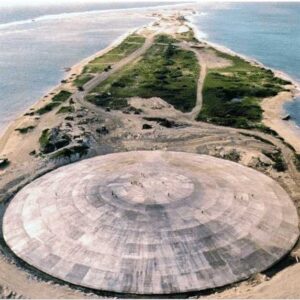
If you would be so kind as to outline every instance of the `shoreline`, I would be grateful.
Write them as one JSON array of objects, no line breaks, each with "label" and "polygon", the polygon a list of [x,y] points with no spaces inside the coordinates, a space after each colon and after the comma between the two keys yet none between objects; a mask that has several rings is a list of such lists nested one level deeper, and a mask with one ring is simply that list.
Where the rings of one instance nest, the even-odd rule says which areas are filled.
[{"label": "shoreline", "polygon": [[[183,22],[193,30],[196,38],[200,42],[202,42],[222,52],[232,55],[236,55],[251,63],[273,71],[275,76],[292,82],[292,86],[289,93],[283,92],[276,96],[271,98],[267,98],[262,101],[261,106],[264,110],[263,117],[263,123],[276,131],[300,153],[300,129],[292,120],[286,121],[282,120],[282,117],[287,114],[284,109],[284,104],[294,100],[295,96],[300,93],[300,83],[284,72],[270,68],[254,58],[249,57],[224,46],[207,40],[203,38],[203,34],[193,22],[194,15],[184,15],[187,21]],[[28,111],[38,108],[43,103],[47,102],[52,98],[51,94],[56,93],[65,88],[72,92],[76,91],[76,87],[72,85],[72,81],[76,76],[80,75],[83,69],[89,62],[97,57],[101,56],[110,51],[114,48],[121,44],[123,40],[131,34],[143,28],[151,27],[160,18],[152,15],[148,17],[154,20],[140,27],[136,27],[127,31],[112,42],[106,47],[81,60],[71,67],[65,67],[67,70],[61,80],[68,80],[67,84],[61,82],[47,90],[45,94],[25,110],[15,117],[2,129],[0,127],[0,154],[2,151],[10,135],[27,117],[23,115]],[[145,12],[145,17],[149,14]]]},{"label": "shoreline", "polygon": [[75,77],[81,74],[82,70],[89,62],[97,57],[105,54],[113,49],[123,42],[129,35],[138,30],[142,28],[151,26],[151,24],[155,23],[158,17],[152,17],[154,20],[146,24],[141,27],[136,27],[127,31],[112,42],[106,47],[87,57],[81,60],[74,65],[70,67],[64,67],[69,69],[65,72],[65,76],[60,80],[71,80],[67,83],[63,83],[61,82],[51,88],[40,98],[36,102],[29,106],[23,111],[18,115],[13,118],[2,130],[0,127],[0,155],[3,151],[7,143],[11,136],[20,125],[28,120],[28,117],[24,114],[31,110],[35,110],[39,107],[46,102],[51,101],[52,95],[50,94],[54,93],[56,94],[65,88],[74,92],[77,88],[72,84],[71,76]]},{"label": "shoreline", "polygon": [[38,99],[34,103],[30,105],[24,110],[19,113],[8,122],[7,125],[0,129],[0,154],[3,147],[3,139],[5,139],[5,136],[11,133],[12,129],[16,128],[16,124],[18,124],[21,119],[25,117],[24,114],[28,111],[32,109],[36,109],[41,104],[48,101],[52,98],[50,94],[54,93],[58,93],[61,89],[67,88],[75,91],[76,87],[72,85],[72,81],[65,83],[60,82],[64,80],[70,80],[71,76],[75,77],[81,74],[83,69],[89,62],[97,57],[105,54],[113,49],[123,42],[129,35],[136,31],[145,26],[149,26],[156,21],[157,17],[151,17],[156,20],[150,22],[146,24],[142,27],[136,27],[127,31],[112,42],[106,47],[83,59],[79,61],[74,65],[70,67],[64,67],[64,69],[68,69],[64,74],[59,83],[51,87]]},{"label": "shoreline", "polygon": [[15,21],[4,23],[0,23],[0,29],[6,28],[12,26],[17,26],[25,24],[29,24],[33,22],[37,22],[46,20],[51,19],[55,19],[55,17],[66,16],[71,18],[73,17],[77,17],[82,14],[88,14],[109,13],[113,12],[120,13],[125,13],[128,11],[136,10],[136,11],[149,9],[150,10],[161,9],[165,9],[170,7],[171,6],[176,8],[181,6],[194,4],[192,3],[194,2],[179,3],[175,3],[178,1],[174,0],[176,1],[172,4],[153,5],[141,7],[122,8],[114,9],[92,10],[73,12],[62,13],[54,14],[43,15],[33,18]]},{"label": "shoreline", "polygon": [[255,64],[264,68],[272,70],[276,76],[289,81],[296,87],[299,94],[300,94],[300,82],[299,82],[294,78],[290,75],[285,72],[284,72],[279,69],[275,69],[266,65],[257,59],[238,52],[230,48],[218,43],[210,41],[202,37],[205,32],[200,31],[196,25],[194,24],[192,18],[196,15],[191,15],[193,16],[186,16],[188,26],[189,26],[194,30],[196,38],[200,41],[220,51],[231,55],[235,55],[238,56],[248,62],[251,63]]},{"label": "shoreline", "polygon": [[[137,110],[141,108],[142,114],[138,114],[115,110],[107,111],[80,99],[73,104],[75,109],[71,115],[73,119],[65,120],[67,115],[59,114],[54,110],[35,121],[35,116],[21,116],[13,121],[11,125],[11,131],[7,133],[8,141],[5,145],[5,152],[1,153],[1,144],[4,140],[0,138],[0,153],[8,156],[9,162],[9,167],[4,169],[2,175],[0,169],[0,195],[3,201],[7,195],[12,195],[16,189],[20,188],[32,181],[37,174],[47,173],[53,168],[72,163],[77,160],[66,159],[51,160],[51,154],[43,154],[39,149],[42,131],[52,129],[64,123],[61,132],[71,134],[72,143],[76,139],[84,139],[90,136],[92,142],[87,141],[91,151],[87,156],[80,156],[78,160],[115,152],[129,152],[141,149],[150,151],[155,150],[187,152],[215,156],[225,159],[226,155],[237,152],[241,157],[237,163],[256,169],[277,181],[297,204],[299,190],[297,182],[297,177],[293,171],[292,150],[280,140],[272,135],[256,132],[258,139],[252,136],[253,131],[229,127],[217,126],[213,124],[198,122],[193,119],[186,118],[185,114],[180,112],[159,98],[150,98],[148,102],[136,96],[135,103],[129,103]],[[92,297],[94,291],[88,290],[81,290],[66,284],[59,285],[59,280],[49,283],[45,281],[47,277],[23,265],[18,265],[18,258],[13,258],[9,261],[0,258],[0,269],[11,271],[8,273],[2,272],[3,277],[0,276],[0,286],[4,284],[18,295],[28,298],[40,298],[51,295],[55,298],[80,297]],[[256,164],[256,159],[262,158],[268,163],[268,158],[262,155],[262,150],[282,149],[283,157],[289,168],[283,173],[279,173],[272,166],[260,170]],[[80,73],[85,64],[95,57],[105,53],[123,41],[133,28],[103,49],[73,65],[64,75],[67,80],[76,71]],[[175,29],[180,26],[175,23],[173,31],[163,22],[159,26],[160,31],[149,27],[154,21],[138,27],[137,33],[144,33],[149,38],[151,31],[158,32],[178,33]],[[252,283],[251,279],[236,284],[223,287],[218,290],[221,294],[228,292],[236,298],[236,287],[243,288],[243,284]],[[162,125],[156,121],[146,120],[150,116],[165,118],[179,125],[176,130]],[[16,125],[29,126],[28,122],[36,122],[37,126],[25,135],[14,131]],[[37,101],[35,105],[44,105],[53,97],[48,95]],[[57,84],[58,90],[67,88],[72,82]],[[143,126],[146,121],[152,125],[151,129],[144,130]],[[168,22],[177,22],[175,13]],[[9,257],[9,251],[3,251],[3,257]],[[207,294],[212,297],[216,297],[216,293],[212,291]],[[36,154],[29,154],[34,150]],[[74,86],[74,92],[78,89]]]},{"label": "shoreline", "polygon": [[[145,27],[149,27],[159,19],[158,17],[153,15],[153,13],[160,12],[160,9],[164,11],[164,10],[169,9],[173,10],[175,9],[184,10],[189,7],[195,4],[192,2],[188,2],[184,3],[179,3],[148,6],[146,7],[136,7],[130,8],[112,9],[71,13],[69,14],[106,13],[116,13],[121,15],[133,12],[134,13],[141,14],[145,17],[151,18],[154,20],[149,22],[142,26],[139,26],[129,30],[120,36],[112,42],[106,47],[80,60],[70,67],[66,66],[62,67],[62,69],[68,69],[68,71],[65,71],[62,77],[58,78],[58,83],[51,86],[45,90],[39,98],[31,104],[30,104],[24,109],[19,109],[16,113],[12,113],[13,117],[2,127],[0,127],[0,152],[1,150],[1,140],[11,126],[17,120],[23,116],[25,112],[35,107],[40,103],[46,99],[49,94],[53,93],[57,93],[61,87],[66,86],[60,81],[69,79],[72,74],[76,74],[77,77],[85,65],[91,60],[95,58],[104,54],[117,46],[128,36],[133,32]],[[23,25],[21,24],[12,24],[15,23],[19,23],[20,21],[13,22],[0,24],[0,30],[2,25],[6,25],[10,26],[17,25]],[[40,20],[43,20],[44,16],[42,16],[35,19],[43,18]],[[57,15],[65,15],[63,13]],[[32,22],[32,19],[29,20]]]},{"label": "shoreline", "polygon": [[187,26],[191,27],[195,34],[196,39],[220,51],[231,55],[235,55],[250,63],[273,71],[276,77],[289,81],[292,83],[288,93],[283,91],[274,97],[266,98],[261,102],[261,106],[264,111],[263,114],[263,118],[262,122],[267,126],[274,130],[295,148],[296,152],[300,153],[300,129],[293,120],[286,121],[281,119],[289,113],[284,108],[284,104],[288,102],[294,101],[296,96],[300,94],[300,83],[290,75],[280,70],[269,67],[256,59],[237,52],[227,47],[220,44],[209,41],[202,37],[205,33],[200,31],[193,21],[194,14],[191,16],[185,16],[187,21],[186,22]]},{"label": "shoreline", "polygon": [[[207,40],[203,38],[203,34],[198,28],[193,21],[194,15],[188,14],[184,14],[186,20],[184,23],[191,28],[194,32],[196,39],[222,52],[232,55],[238,56],[251,63],[273,71],[275,76],[292,82],[289,93],[283,92],[276,96],[271,98],[267,98],[262,101],[261,106],[264,110],[263,119],[263,123],[279,133],[278,134],[284,138],[300,153],[300,145],[299,141],[300,137],[300,129],[292,120],[286,121],[282,120],[282,117],[287,114],[284,109],[284,104],[294,100],[295,96],[300,93],[300,83],[289,75],[279,70],[270,68],[254,58],[249,57],[224,46]],[[145,12],[144,15],[154,20],[140,27],[136,27],[127,31],[112,42],[106,47],[83,59],[71,67],[65,67],[67,70],[64,77],[62,77],[61,81],[66,80],[69,82],[65,83],[61,82],[51,88],[39,99],[25,110],[15,117],[2,129],[0,127],[0,153],[1,153],[10,135],[15,129],[21,123],[26,119],[25,113],[40,106],[42,103],[47,102],[52,98],[51,94],[56,93],[65,88],[72,92],[76,91],[76,87],[72,85],[72,81],[76,76],[80,75],[83,69],[89,62],[97,57],[101,56],[110,51],[117,46],[132,33],[144,28],[151,27],[159,18],[153,15],[149,16],[149,13]],[[172,5],[176,7],[181,5]]]},{"label": "shoreline", "polygon": [[[77,61],[76,63],[71,66],[64,66],[60,68],[64,71],[63,76],[57,78],[57,84],[52,85],[41,92],[42,95],[36,99],[33,103],[28,105],[25,109],[21,109],[16,112],[11,112],[12,118],[9,118],[8,122],[4,123],[3,127],[0,127],[0,139],[2,139],[9,127],[26,112],[32,108],[35,108],[37,104],[47,99],[51,93],[56,93],[63,87],[67,85],[60,82],[64,80],[70,79],[71,75],[76,73],[76,76],[79,75],[84,66],[91,60],[99,56],[103,55],[120,44],[127,37],[134,32],[144,27],[151,26],[158,18],[152,15],[154,13],[160,9],[165,10],[169,8],[172,9],[178,9],[185,4],[179,3],[175,4],[170,4],[142,7],[125,8],[121,9],[112,9],[93,11],[87,11],[75,13],[73,14],[102,13],[115,13],[119,15],[128,14],[138,14],[150,19],[153,19],[153,21],[148,22],[141,26],[133,27],[135,28],[130,29],[107,45],[107,47],[97,51],[87,57]],[[186,5],[192,5],[192,2],[187,2]],[[2,25],[7,25],[5,24],[0,24],[0,30]],[[21,24],[15,24],[18,25],[23,25]],[[14,24],[10,25],[13,26]]]}]

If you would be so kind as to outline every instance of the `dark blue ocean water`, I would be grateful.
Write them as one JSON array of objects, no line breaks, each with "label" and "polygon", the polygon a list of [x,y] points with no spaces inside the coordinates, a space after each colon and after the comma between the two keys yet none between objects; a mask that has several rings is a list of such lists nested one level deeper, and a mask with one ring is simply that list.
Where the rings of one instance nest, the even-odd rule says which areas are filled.
[{"label": "dark blue ocean water", "polygon": [[151,11],[147,7],[151,6],[165,5],[165,2],[156,3],[146,2],[113,3],[91,4],[74,5],[46,5],[27,7],[0,8],[0,132],[13,119],[36,101],[54,86],[58,84],[65,74],[64,68],[69,67],[100,50],[106,47],[116,39],[130,30],[148,23],[154,19],[140,15],[141,10]]},{"label": "dark blue ocean water", "polygon": [[[207,40],[223,45],[235,51],[258,60],[270,67],[281,70],[300,82],[300,3],[219,3],[208,5],[201,5],[199,9],[199,14],[193,20],[195,24],[205,35]],[[300,127],[300,102],[294,102],[289,104],[285,107],[293,116]]]}]

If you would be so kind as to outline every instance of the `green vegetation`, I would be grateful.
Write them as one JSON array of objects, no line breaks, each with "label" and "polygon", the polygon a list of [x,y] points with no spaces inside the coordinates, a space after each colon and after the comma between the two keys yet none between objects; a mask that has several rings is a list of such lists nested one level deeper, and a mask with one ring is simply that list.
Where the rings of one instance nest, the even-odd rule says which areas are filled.
[{"label": "green vegetation", "polygon": [[233,149],[230,152],[226,153],[221,157],[224,159],[229,160],[235,162],[239,162],[240,160],[240,154],[237,150]]},{"label": "green vegetation", "polygon": [[143,45],[145,41],[144,37],[136,34],[132,34],[125,39],[122,43],[110,51],[103,55],[94,59],[85,66],[82,73],[74,80],[74,85],[78,87],[82,87],[86,83],[93,78],[95,74],[107,71],[111,68],[111,65],[118,62],[138,49]]},{"label": "green vegetation", "polygon": [[71,93],[67,91],[63,90],[56,95],[52,98],[51,102],[47,103],[47,104],[36,111],[37,114],[41,115],[49,112],[60,105],[68,99],[71,95]]},{"label": "green vegetation", "polygon": [[57,114],[68,113],[73,113],[75,110],[73,106],[63,106],[58,110]]},{"label": "green vegetation", "polygon": [[208,73],[204,83],[203,94],[203,105],[202,110],[198,116],[198,120],[210,122],[220,125],[249,129],[253,127],[263,131],[267,130],[261,123],[263,112],[259,103],[263,98],[277,95],[279,92],[284,90],[283,85],[287,84],[288,82],[274,76],[272,71],[253,65],[237,56],[232,56],[221,52],[215,51],[217,55],[232,62],[231,66],[221,69],[211,69]]},{"label": "green vegetation", "polygon": [[269,127],[268,127],[261,123],[257,123],[259,124],[256,124],[255,129],[256,129],[264,133],[271,135],[275,137],[280,138],[280,137],[277,132]]},{"label": "green vegetation", "polygon": [[87,96],[87,100],[99,106],[110,109],[117,110],[121,110],[125,109],[129,107],[127,99],[119,97],[114,96],[113,97],[111,93],[107,92],[103,92],[100,94],[92,94]]},{"label": "green vegetation", "polygon": [[26,134],[31,131],[36,127],[34,126],[27,126],[29,127],[18,128],[14,130],[17,131],[22,134]]},{"label": "green vegetation", "polygon": [[39,139],[39,142],[42,149],[46,147],[49,144],[50,140],[50,135],[51,137],[50,130],[48,129],[44,129],[42,132],[42,133]]},{"label": "green vegetation", "polygon": [[171,36],[167,34],[161,34],[156,36],[154,42],[158,44],[165,44],[167,45],[172,44],[178,42],[178,40],[177,40]]},{"label": "green vegetation", "polygon": [[160,35],[155,39],[160,43],[155,43],[145,54],[143,58],[135,64],[127,67],[113,75],[93,91],[86,99],[100,106],[115,109],[123,108],[127,106],[127,98],[135,96],[139,96],[143,98],[160,97],[181,111],[191,111],[196,102],[197,92],[197,83],[199,72],[199,65],[194,53],[189,51],[182,50],[170,43],[166,44],[161,44],[162,41],[169,41],[174,39],[164,35]]},{"label": "green vegetation", "polygon": [[93,78],[94,78],[94,76],[90,74],[81,74],[74,80],[74,84],[79,87],[79,86],[83,86],[85,84]]},{"label": "green vegetation", "polygon": [[48,129],[43,130],[41,135],[39,139],[40,147],[41,152],[44,154],[48,154],[66,146],[71,142],[71,138],[66,132],[62,131],[58,128],[53,128],[51,129],[52,130]]},{"label": "green vegetation", "polygon": [[283,172],[287,170],[287,166],[284,160],[281,150],[277,149],[276,151],[270,152],[263,150],[262,153],[269,158],[274,162],[273,164],[273,168],[279,172]]},{"label": "green vegetation", "polygon": [[300,173],[300,154],[296,152],[296,149],[290,144],[283,139],[285,138],[280,137],[279,138],[282,142],[285,145],[292,151],[294,156],[293,161],[296,168]]},{"label": "green vegetation", "polygon": [[188,31],[176,34],[177,39],[186,41],[191,42],[197,42],[199,41],[195,38],[194,31],[190,26]]},{"label": "green vegetation", "polygon": [[66,101],[71,95],[71,93],[67,91],[63,90],[61,91],[51,99],[53,100],[51,101],[55,102],[59,102],[61,103]]},{"label": "green vegetation", "polygon": [[296,167],[299,172],[300,172],[300,154],[296,153],[294,155],[294,162]]},{"label": "green vegetation", "polygon": [[6,158],[0,158],[0,169],[4,169],[8,167],[10,163],[10,161]]},{"label": "green vegetation", "polygon": [[36,111],[37,114],[41,115],[47,113],[51,111],[56,107],[60,105],[60,103],[58,102],[51,102],[47,104],[41,108]]}]

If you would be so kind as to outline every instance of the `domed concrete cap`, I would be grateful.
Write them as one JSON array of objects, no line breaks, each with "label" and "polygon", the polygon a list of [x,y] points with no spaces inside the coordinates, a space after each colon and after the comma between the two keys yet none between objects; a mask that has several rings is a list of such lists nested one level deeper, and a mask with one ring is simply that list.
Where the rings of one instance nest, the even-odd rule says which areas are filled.
[{"label": "domed concrete cap", "polygon": [[64,281],[95,289],[122,293],[145,294],[164,294],[194,291],[222,286],[244,279],[271,266],[292,248],[298,238],[298,219],[295,207],[286,192],[272,179],[254,170],[235,163],[203,155],[175,152],[142,151],[106,155],[93,158],[60,168],[39,178],[22,189],[11,202],[4,216],[4,237],[8,245],[17,256],[36,268]]}]

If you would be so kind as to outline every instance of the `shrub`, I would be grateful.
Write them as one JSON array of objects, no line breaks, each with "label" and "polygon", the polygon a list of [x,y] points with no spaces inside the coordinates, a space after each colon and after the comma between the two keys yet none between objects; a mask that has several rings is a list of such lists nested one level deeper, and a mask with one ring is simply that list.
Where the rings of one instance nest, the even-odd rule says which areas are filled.
[{"label": "shrub", "polygon": [[295,153],[294,156],[295,154],[294,161],[295,165],[298,171],[300,172],[300,154]]},{"label": "shrub", "polygon": [[[267,97],[274,96],[279,92],[283,90],[281,86],[282,81],[275,78],[273,72],[253,65],[238,57],[219,52],[214,50],[218,56],[228,59],[232,61],[232,66],[221,69],[216,69],[209,71],[205,80],[203,90],[203,103],[202,110],[198,116],[198,120],[210,122],[220,125],[249,129],[259,127],[262,119],[262,110],[260,106],[260,99]],[[235,101],[237,99],[240,101]]]},{"label": "shrub", "polygon": [[262,153],[269,158],[274,162],[273,164],[273,168],[279,172],[283,172],[287,170],[287,166],[283,158],[283,156],[281,150],[277,150],[272,152],[269,152],[265,150],[263,150]]},{"label": "shrub", "polygon": [[[143,58],[136,63],[127,67],[113,75],[94,90],[92,94],[87,97],[88,100],[98,105],[118,109],[123,109],[127,104],[127,99],[131,97],[138,96],[143,98],[160,97],[172,105],[177,109],[185,112],[192,110],[196,102],[197,94],[197,84],[199,73],[199,65],[196,57],[193,52],[182,50],[172,45],[168,41],[167,45],[153,44],[145,54]],[[157,37],[158,41],[165,41],[165,37]],[[98,92],[98,96],[92,95]]]},{"label": "shrub", "polygon": [[239,162],[240,160],[240,154],[237,150],[233,149],[230,152],[223,155],[222,158],[228,160],[236,162]]},{"label": "shrub", "polygon": [[49,112],[53,110],[53,109],[61,104],[60,102],[51,102],[47,104],[41,108],[36,111],[37,114],[41,115]]},{"label": "shrub", "polygon": [[37,114],[41,115],[47,113],[51,111],[62,103],[69,99],[72,94],[70,92],[63,90],[56,95],[52,98],[51,102],[47,103],[47,104],[36,111]]},{"label": "shrub", "polygon": [[75,110],[73,106],[63,106],[58,110],[57,114],[68,113],[73,113]]},{"label": "shrub", "polygon": [[56,102],[65,102],[71,95],[71,93],[67,91],[63,90],[61,91],[51,99],[53,100],[51,101]]},{"label": "shrub", "polygon": [[18,128],[14,130],[17,131],[21,133],[22,134],[26,134],[31,131],[36,127],[34,126],[27,126],[29,127]]}]

